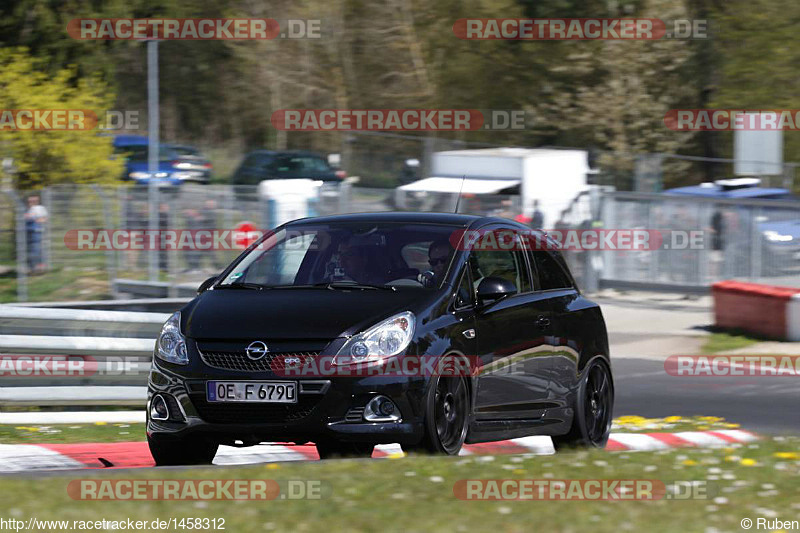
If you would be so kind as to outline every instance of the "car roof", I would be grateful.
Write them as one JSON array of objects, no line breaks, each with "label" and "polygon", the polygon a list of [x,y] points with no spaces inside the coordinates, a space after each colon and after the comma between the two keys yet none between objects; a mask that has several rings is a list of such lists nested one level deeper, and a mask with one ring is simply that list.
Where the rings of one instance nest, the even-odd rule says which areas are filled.
[{"label": "car roof", "polygon": [[139,146],[148,144],[148,137],[139,135],[118,135],[114,137],[113,146],[117,147],[128,146]]},{"label": "car roof", "polygon": [[476,228],[490,224],[497,223],[519,228],[526,228],[528,227],[512,220],[498,217],[487,217],[464,214],[428,212],[372,212],[368,213],[359,213],[306,218],[293,221],[289,224],[310,224],[361,223],[403,223],[436,224]]},{"label": "car roof", "polygon": [[269,155],[273,156],[286,155],[301,155],[317,157],[325,159],[324,157],[317,153],[305,150],[282,150],[278,151],[270,150],[262,149],[264,150],[255,150],[247,153],[245,157],[253,155]]},{"label": "car roof", "polygon": [[718,187],[708,187],[707,186],[690,186],[671,189],[664,191],[664,194],[669,195],[697,196],[721,198],[752,198],[790,195],[789,189],[779,188],[748,187],[732,189],[725,189]]}]

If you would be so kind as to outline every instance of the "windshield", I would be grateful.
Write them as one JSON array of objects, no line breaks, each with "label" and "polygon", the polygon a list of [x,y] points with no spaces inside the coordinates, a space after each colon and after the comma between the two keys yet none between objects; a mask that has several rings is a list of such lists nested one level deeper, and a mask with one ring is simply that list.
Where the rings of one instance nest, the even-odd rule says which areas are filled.
[{"label": "windshield", "polygon": [[328,172],[331,170],[327,163],[321,158],[308,156],[279,156],[273,160],[269,166],[270,171],[277,175],[302,175],[312,173]]},{"label": "windshield", "polygon": [[391,223],[373,224],[343,224],[311,226],[287,226],[266,237],[226,275],[219,286],[248,286],[273,287],[346,286],[350,284],[377,287],[402,287],[430,289],[440,286],[446,275],[453,253],[450,238],[456,228],[449,226]]}]

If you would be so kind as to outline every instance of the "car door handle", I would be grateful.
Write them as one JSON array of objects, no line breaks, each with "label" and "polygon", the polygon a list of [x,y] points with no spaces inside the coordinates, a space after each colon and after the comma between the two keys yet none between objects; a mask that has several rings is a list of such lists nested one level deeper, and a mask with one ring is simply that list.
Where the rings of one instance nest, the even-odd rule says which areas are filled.
[{"label": "car door handle", "polygon": [[476,337],[476,333],[474,329],[468,329],[464,331],[463,330],[463,335],[468,339],[473,339]]},{"label": "car door handle", "polygon": [[545,316],[541,315],[536,319],[536,323],[539,327],[543,329],[549,327],[551,323],[550,319]]}]

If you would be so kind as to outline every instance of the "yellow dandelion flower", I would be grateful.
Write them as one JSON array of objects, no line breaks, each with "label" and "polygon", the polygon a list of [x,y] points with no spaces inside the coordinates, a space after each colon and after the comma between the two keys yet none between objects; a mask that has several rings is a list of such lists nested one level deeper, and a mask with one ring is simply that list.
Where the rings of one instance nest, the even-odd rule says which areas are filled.
[{"label": "yellow dandelion flower", "polygon": [[672,423],[679,422],[684,419],[680,416],[670,416],[665,418],[662,420],[666,423]]},{"label": "yellow dandelion flower", "polygon": [[697,462],[693,460],[689,459],[682,461],[683,466],[684,465],[689,466],[693,466],[697,464]]},{"label": "yellow dandelion flower", "polygon": [[741,459],[740,464],[744,466],[753,466],[757,464],[755,460],[750,458],[743,458],[745,459]]},{"label": "yellow dandelion flower", "polygon": [[270,463],[266,465],[265,468],[273,470],[281,468],[279,467],[281,466],[275,463]]},{"label": "yellow dandelion flower", "polygon": [[799,454],[795,452],[775,452],[772,456],[782,459],[786,459],[795,460],[800,459],[800,454]]}]

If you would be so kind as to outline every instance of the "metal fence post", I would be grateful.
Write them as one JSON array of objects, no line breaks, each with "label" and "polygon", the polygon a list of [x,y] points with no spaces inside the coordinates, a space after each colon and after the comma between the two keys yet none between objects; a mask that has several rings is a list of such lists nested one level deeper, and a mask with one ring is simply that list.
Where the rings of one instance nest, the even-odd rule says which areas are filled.
[{"label": "metal fence post", "polygon": [[[117,299],[116,282],[117,275],[116,264],[116,252],[112,246],[106,252],[106,262],[108,273],[110,290],[113,298]],[[103,206],[103,219],[107,232],[113,229],[112,225],[111,206],[108,197],[101,187],[92,184],[92,188],[100,198]]]},{"label": "metal fence post", "polygon": [[44,225],[42,239],[42,261],[48,271],[52,270],[52,237],[50,227],[53,213],[52,194],[51,186],[43,189],[41,196],[41,203],[47,211],[48,217],[48,222]]},{"label": "metal fence post", "polygon": [[[177,281],[177,267],[179,248],[176,240],[176,245],[173,250],[165,249],[162,253],[166,253],[166,264],[168,272],[168,297],[173,298],[177,297],[178,292]],[[176,214],[175,210],[171,209],[167,213],[168,227],[172,232],[177,230]]]},{"label": "metal fence post", "polygon": [[761,207],[755,207],[750,209],[750,215],[749,219],[750,225],[751,258],[750,279],[754,280],[762,274],[762,251],[761,236],[759,229],[758,221],[763,215]]},{"label": "metal fence post", "polygon": [[14,190],[8,192],[12,202],[15,207],[15,214],[17,258],[17,301],[24,302],[28,300],[28,265],[27,242],[27,231],[24,214],[25,214],[25,207]]},{"label": "metal fence post", "polygon": [[[617,229],[616,216],[617,200],[613,193],[606,194],[607,201],[604,205],[604,216],[603,225],[604,229]],[[604,279],[615,279],[615,266],[614,262],[615,258],[611,250],[606,249],[601,252],[603,257],[602,266],[602,270],[600,274],[600,283]]]}]

